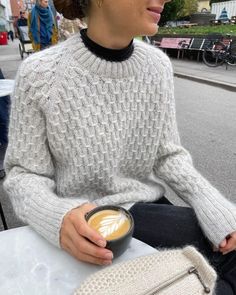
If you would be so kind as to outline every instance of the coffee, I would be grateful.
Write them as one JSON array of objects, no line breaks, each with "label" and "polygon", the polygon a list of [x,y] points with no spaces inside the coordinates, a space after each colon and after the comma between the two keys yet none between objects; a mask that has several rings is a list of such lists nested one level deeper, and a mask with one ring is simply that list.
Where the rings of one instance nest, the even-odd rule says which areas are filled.
[{"label": "coffee", "polygon": [[118,239],[123,236],[130,230],[131,224],[130,220],[126,214],[120,210],[119,210],[105,209],[107,210],[102,210],[95,213],[88,219],[88,224],[104,237],[107,240],[113,240]]}]

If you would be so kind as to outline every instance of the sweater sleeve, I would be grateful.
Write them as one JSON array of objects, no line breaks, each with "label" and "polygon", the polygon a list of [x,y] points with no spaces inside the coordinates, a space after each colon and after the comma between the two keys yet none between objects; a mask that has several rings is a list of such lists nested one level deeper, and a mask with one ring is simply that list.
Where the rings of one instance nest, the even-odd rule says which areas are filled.
[{"label": "sweater sleeve", "polygon": [[207,238],[216,246],[229,234],[236,231],[236,205],[222,196],[220,192],[209,183],[193,166],[192,160],[190,155],[181,145],[177,127],[175,111],[174,90],[174,85],[172,69],[171,65],[169,65],[168,73],[165,81],[166,85],[165,102],[166,100],[165,112],[160,144],[154,166],[154,173],[163,180],[186,202],[193,208],[201,226]]},{"label": "sweater sleeve", "polygon": [[[17,216],[24,222],[30,225],[39,233],[56,246],[60,247],[59,236],[62,221],[65,214],[73,208],[75,208],[88,201],[78,198],[65,198],[59,197],[56,193],[56,185],[54,179],[54,166],[47,140],[47,135],[45,119],[44,115],[40,107],[39,101],[42,95],[42,86],[46,91],[48,84],[42,80],[42,76],[35,79],[34,74],[25,61],[19,70],[12,99],[9,132],[9,142],[5,160],[5,167],[7,175],[6,179],[4,183],[4,187],[10,198]],[[31,72],[31,77],[28,73]]]}]

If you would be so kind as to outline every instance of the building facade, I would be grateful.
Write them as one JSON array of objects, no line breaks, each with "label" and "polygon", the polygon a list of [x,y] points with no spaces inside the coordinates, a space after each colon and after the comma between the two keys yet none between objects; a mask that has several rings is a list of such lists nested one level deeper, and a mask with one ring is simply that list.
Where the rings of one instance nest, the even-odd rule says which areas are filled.
[{"label": "building facade", "polygon": [[225,11],[226,14],[228,19],[232,19],[230,18],[236,16],[236,0],[231,0],[233,1],[221,2],[217,3],[213,3],[212,6],[211,11],[212,9],[212,13],[216,14],[216,19],[220,19],[221,16],[223,11]]},{"label": "building facade", "polygon": [[24,1],[22,0],[10,0],[11,7],[12,11],[12,16],[13,18],[17,18],[20,14],[20,11],[24,10]]},{"label": "building facade", "polygon": [[9,0],[0,0],[0,31],[6,31],[13,30],[12,12],[11,7]]},{"label": "building facade", "polygon": [[210,12],[211,8],[210,10],[210,3],[209,5],[210,1],[208,0],[198,0],[198,12]]},{"label": "building facade", "polygon": [[24,0],[24,2],[25,10],[30,11],[32,10],[33,6],[35,3],[35,1],[33,0]]},{"label": "building facade", "polygon": [[12,13],[12,18],[14,30],[16,36],[17,36],[17,32],[16,25],[17,20],[20,15],[20,12],[25,10],[24,0],[10,0],[11,7]]}]

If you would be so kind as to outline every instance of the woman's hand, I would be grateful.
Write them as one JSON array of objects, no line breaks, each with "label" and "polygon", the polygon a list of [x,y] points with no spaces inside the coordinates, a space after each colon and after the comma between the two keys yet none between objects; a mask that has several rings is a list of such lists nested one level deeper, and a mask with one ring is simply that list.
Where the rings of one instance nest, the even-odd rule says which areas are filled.
[{"label": "woman's hand", "polygon": [[106,240],[88,225],[85,219],[85,214],[95,208],[96,206],[92,204],[85,204],[77,208],[72,210],[65,215],[60,232],[60,239],[61,247],[68,252],[73,256],[79,260],[82,261],[100,265],[108,265],[112,263],[113,255],[111,251],[105,248],[106,244]]},{"label": "woman's hand", "polygon": [[236,250],[236,231],[231,234],[225,239],[221,242],[219,247],[219,251],[224,255],[232,251]]}]

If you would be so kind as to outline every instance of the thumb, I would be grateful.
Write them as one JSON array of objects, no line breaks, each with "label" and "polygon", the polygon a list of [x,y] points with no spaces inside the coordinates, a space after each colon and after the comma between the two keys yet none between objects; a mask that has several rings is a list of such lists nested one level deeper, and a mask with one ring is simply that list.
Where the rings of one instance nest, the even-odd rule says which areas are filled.
[{"label": "thumb", "polygon": [[79,207],[80,209],[80,213],[81,211],[82,215],[84,215],[90,211],[96,208],[97,206],[95,204],[91,203],[85,203]]},{"label": "thumb", "polygon": [[226,246],[227,242],[227,240],[225,239],[220,243],[220,247],[223,248]]}]

